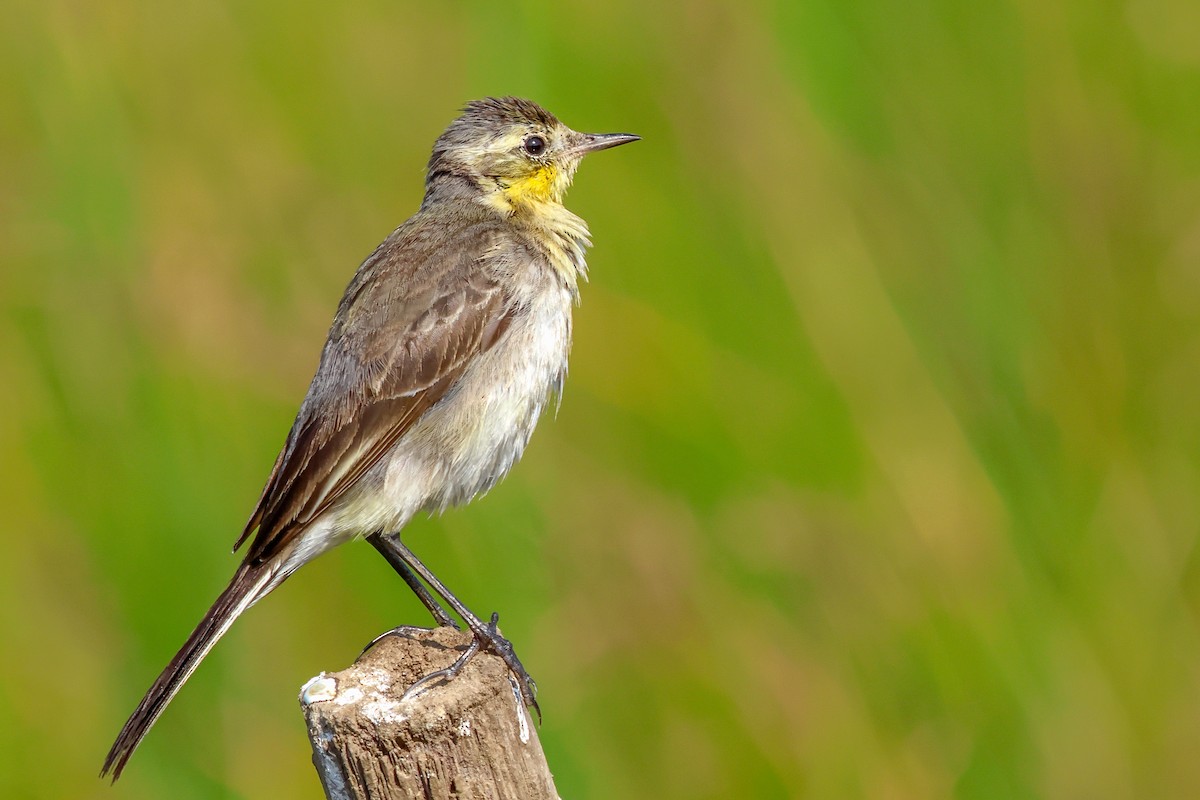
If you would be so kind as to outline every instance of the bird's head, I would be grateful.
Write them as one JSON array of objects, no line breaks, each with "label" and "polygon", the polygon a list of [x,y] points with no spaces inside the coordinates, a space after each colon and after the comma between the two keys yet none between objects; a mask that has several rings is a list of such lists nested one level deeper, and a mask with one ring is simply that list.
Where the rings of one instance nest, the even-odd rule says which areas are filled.
[{"label": "bird's head", "polygon": [[630,134],[583,134],[570,129],[550,113],[531,101],[514,97],[490,98],[470,102],[437,140],[428,166],[427,197],[445,184],[446,188],[466,186],[483,193],[488,202],[510,212],[546,203],[560,203],[582,158],[588,153],[638,140],[638,136]]}]

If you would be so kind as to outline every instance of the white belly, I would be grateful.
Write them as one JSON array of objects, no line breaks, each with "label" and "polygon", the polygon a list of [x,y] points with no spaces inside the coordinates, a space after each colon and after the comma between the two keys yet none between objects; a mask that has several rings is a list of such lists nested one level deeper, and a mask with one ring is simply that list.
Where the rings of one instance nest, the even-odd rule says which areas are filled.
[{"label": "white belly", "polygon": [[397,532],[419,511],[437,512],[466,502],[491,488],[519,460],[545,405],[561,390],[570,346],[572,294],[556,283],[530,296],[526,312],[515,319],[498,342],[475,360],[451,392],[434,405],[347,495],[303,533],[288,561],[296,566],[350,538],[377,532]]},{"label": "white belly", "polygon": [[419,510],[434,512],[466,502],[491,488],[521,456],[544,406],[560,389],[565,376],[571,336],[572,295],[556,281],[528,297],[526,311],[515,318],[498,342],[468,368],[456,386],[407,432],[388,455],[360,481],[359,487],[331,512],[329,523],[343,538],[378,531],[398,531]]},{"label": "white belly", "polygon": [[[491,488],[520,458],[546,403],[560,390],[565,377],[571,333],[571,296],[564,290],[538,297],[523,317],[515,320],[503,337],[468,370],[453,391],[424,417],[412,440],[419,449],[419,458],[432,466],[438,475],[423,506],[429,512],[460,504]],[[398,477],[407,471],[401,468]]]}]

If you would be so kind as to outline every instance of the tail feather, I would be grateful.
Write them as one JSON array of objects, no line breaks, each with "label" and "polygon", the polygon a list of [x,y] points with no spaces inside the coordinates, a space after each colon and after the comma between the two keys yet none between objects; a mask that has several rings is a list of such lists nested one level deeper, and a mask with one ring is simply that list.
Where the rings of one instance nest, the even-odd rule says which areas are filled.
[{"label": "tail feather", "polygon": [[101,771],[101,777],[111,774],[113,782],[119,778],[129,758],[171,700],[220,638],[225,634],[238,616],[282,581],[278,565],[269,563],[257,566],[243,564],[235,574],[229,585],[217,599],[183,646],[156,680],[121,730],[107,756]]}]

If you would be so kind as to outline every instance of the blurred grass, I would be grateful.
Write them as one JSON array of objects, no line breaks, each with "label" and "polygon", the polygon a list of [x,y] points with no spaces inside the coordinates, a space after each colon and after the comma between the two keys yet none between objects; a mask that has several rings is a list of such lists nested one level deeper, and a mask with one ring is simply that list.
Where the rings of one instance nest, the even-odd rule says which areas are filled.
[{"label": "blurred grass", "polygon": [[233,570],[229,551],[292,419],[340,292],[358,261],[417,205],[428,146],[465,100],[490,93],[531,95],[579,129],[637,131],[646,141],[586,165],[568,203],[593,224],[594,248],[565,400],[514,474],[482,503],[412,526],[409,541],[478,610],[497,608],[541,688],[544,742],[564,797],[1188,797],[1200,794],[1199,485],[1200,422],[1200,12],[1191,2],[778,3],[598,4],[40,3],[15,2],[0,21],[0,369],[0,476],[8,535],[0,572],[0,624],[9,724],[0,728],[0,794],[6,797],[319,797],[292,692],[316,671],[343,667],[375,632],[422,615],[370,548],[352,545],[307,568],[238,624],[165,715],[114,792],[93,777],[119,724]]}]

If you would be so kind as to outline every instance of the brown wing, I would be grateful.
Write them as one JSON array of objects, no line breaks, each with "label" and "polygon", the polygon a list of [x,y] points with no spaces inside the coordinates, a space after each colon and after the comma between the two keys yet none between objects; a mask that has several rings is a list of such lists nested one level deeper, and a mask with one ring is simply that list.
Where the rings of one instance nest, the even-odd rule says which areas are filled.
[{"label": "brown wing", "polygon": [[476,357],[503,335],[513,310],[491,264],[497,259],[496,232],[487,224],[460,225],[456,236],[431,236],[429,228],[416,217],[386,240],[358,271],[340,305],[315,376],[262,495],[236,546],[240,546],[256,528],[258,533],[245,559],[256,564],[271,558],[360,479],[426,411],[446,394]]}]

